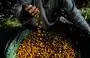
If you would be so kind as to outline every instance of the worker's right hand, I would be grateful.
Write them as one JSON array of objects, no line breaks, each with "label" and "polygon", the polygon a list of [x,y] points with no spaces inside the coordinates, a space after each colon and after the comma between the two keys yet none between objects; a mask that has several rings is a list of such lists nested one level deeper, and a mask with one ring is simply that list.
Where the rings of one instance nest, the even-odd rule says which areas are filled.
[{"label": "worker's right hand", "polygon": [[29,5],[25,5],[25,9],[28,13],[29,11],[29,14],[35,17],[38,16],[39,12],[40,14],[39,8],[35,7],[37,6]]}]

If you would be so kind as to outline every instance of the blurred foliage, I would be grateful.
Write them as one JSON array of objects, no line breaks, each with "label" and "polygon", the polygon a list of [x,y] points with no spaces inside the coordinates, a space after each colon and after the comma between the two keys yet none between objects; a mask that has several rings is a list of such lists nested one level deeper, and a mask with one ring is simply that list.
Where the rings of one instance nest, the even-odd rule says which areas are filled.
[{"label": "blurred foliage", "polygon": [[13,17],[8,17],[10,18],[6,18],[8,19],[4,21],[3,24],[3,25],[5,28],[10,27],[21,27],[21,25],[19,21],[15,18]]},{"label": "blurred foliage", "polygon": [[82,17],[83,15],[86,20],[90,20],[90,8],[81,8]]}]

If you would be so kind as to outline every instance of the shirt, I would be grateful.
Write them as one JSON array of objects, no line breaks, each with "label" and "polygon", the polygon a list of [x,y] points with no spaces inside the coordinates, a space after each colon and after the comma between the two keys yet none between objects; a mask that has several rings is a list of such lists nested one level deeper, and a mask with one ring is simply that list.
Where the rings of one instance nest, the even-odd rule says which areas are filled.
[{"label": "shirt", "polygon": [[[15,14],[17,18],[19,18],[20,21],[24,23],[24,22],[29,20],[29,24],[33,25],[34,27],[36,24],[34,18],[29,16],[27,12],[25,12],[24,8],[23,10],[23,5],[27,4],[31,4],[34,5],[40,9],[41,16],[40,14],[41,18],[42,16],[42,20],[43,22],[42,27],[47,29],[49,27],[55,24],[59,19],[61,15],[60,14],[61,12],[66,13],[63,15],[69,17],[67,19],[74,23],[74,24],[84,30],[90,30],[89,27],[89,26],[82,16],[81,15],[80,11],[77,10],[79,9],[77,9],[73,0],[18,0],[16,4],[14,6]],[[60,11],[61,10],[63,11]]]}]

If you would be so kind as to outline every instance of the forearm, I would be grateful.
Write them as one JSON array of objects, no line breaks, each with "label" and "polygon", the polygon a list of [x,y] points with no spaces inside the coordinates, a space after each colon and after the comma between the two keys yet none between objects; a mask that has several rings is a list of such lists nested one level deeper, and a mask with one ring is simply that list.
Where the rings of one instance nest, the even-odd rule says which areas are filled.
[{"label": "forearm", "polygon": [[73,22],[75,25],[79,27],[83,30],[88,31],[86,32],[90,31],[90,27],[89,26],[83,17],[84,16],[81,16],[80,10],[79,12],[75,5],[74,1],[70,0],[65,0],[65,4],[64,8],[68,15],[69,18],[70,16],[69,20]]},{"label": "forearm", "polygon": [[77,11],[72,18],[73,22],[74,23],[83,30],[88,31],[86,32],[90,31],[90,28],[88,24],[85,20],[83,16],[81,16],[80,12]]}]

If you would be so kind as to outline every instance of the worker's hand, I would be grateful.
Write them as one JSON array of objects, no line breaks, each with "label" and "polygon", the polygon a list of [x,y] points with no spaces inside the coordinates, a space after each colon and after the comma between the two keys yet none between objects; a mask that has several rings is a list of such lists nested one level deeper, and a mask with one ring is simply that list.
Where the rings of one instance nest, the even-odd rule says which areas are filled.
[{"label": "worker's hand", "polygon": [[25,5],[25,10],[28,12],[30,12],[28,13],[35,17],[40,13],[39,9],[35,6],[29,5]]}]

